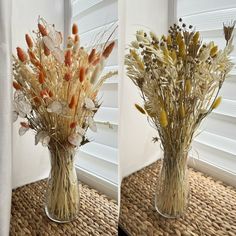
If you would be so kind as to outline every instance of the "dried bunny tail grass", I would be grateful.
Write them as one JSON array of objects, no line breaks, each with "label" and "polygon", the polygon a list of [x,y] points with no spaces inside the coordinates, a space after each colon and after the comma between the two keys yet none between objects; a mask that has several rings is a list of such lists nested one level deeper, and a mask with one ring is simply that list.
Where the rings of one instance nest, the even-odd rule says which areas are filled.
[{"label": "dried bunny tail grass", "polygon": [[40,32],[42,36],[47,36],[48,34],[47,30],[46,29],[42,24],[38,23],[38,27],[39,31]]},{"label": "dried bunny tail grass", "polygon": [[221,96],[217,98],[212,105],[211,109],[212,107],[212,109],[216,109],[220,104],[222,100],[222,97]]},{"label": "dried bunny tail grass", "polygon": [[137,104],[135,104],[136,109],[141,113],[144,114],[146,114],[145,110],[143,108]]},{"label": "dried bunny tail grass", "polygon": [[28,46],[28,48],[32,48],[33,46],[33,42],[31,38],[27,33],[25,36],[25,39]]},{"label": "dried bunny tail grass", "polygon": [[17,49],[17,55],[19,59],[21,62],[25,62],[27,59],[27,57],[23,50],[19,47],[15,48]]},{"label": "dried bunny tail grass", "polygon": [[72,34],[76,35],[77,33],[78,35],[78,28],[77,24],[74,23],[72,26]]}]

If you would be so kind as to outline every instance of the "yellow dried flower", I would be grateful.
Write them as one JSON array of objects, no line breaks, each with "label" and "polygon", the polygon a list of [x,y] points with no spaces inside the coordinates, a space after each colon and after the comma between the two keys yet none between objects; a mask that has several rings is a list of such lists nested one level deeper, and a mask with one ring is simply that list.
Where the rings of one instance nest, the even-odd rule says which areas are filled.
[{"label": "yellow dried flower", "polygon": [[182,40],[182,36],[180,32],[178,32],[176,39],[178,46]]},{"label": "yellow dried flower", "polygon": [[217,46],[213,46],[211,49],[210,54],[211,57],[213,57],[217,54],[218,48]]},{"label": "yellow dried flower", "polygon": [[136,109],[141,113],[144,114],[146,114],[145,110],[143,108],[137,104],[135,104]]},{"label": "yellow dried flower", "polygon": [[180,113],[180,115],[183,119],[185,116],[185,109],[183,104],[181,104],[179,111]]},{"label": "yellow dried flower", "polygon": [[172,40],[170,35],[168,35],[167,40],[167,45],[172,45]]},{"label": "yellow dried flower", "polygon": [[192,41],[194,45],[197,45],[199,38],[200,35],[198,30],[194,35]]},{"label": "yellow dried flower", "polygon": [[185,90],[187,94],[190,94],[192,86],[191,87],[191,82],[188,78],[188,80],[186,80],[185,85]]},{"label": "yellow dried flower", "polygon": [[217,108],[220,104],[222,99],[221,95],[220,97],[217,98],[212,105],[212,110]]},{"label": "yellow dried flower", "polygon": [[138,65],[141,70],[144,70],[144,65],[140,58],[139,57],[135,50],[131,49],[130,52],[131,56],[135,59]]},{"label": "yellow dried flower", "polygon": [[162,110],[160,114],[160,119],[159,120],[160,124],[164,129],[168,124],[167,115],[165,111],[166,110]]},{"label": "yellow dried flower", "polygon": [[170,53],[170,57],[171,57],[173,61],[176,61],[177,57],[175,49],[174,51],[173,49]]},{"label": "yellow dried flower", "polygon": [[184,56],[185,58],[186,53],[185,44],[183,40],[181,40],[179,44],[179,56],[183,58]]}]

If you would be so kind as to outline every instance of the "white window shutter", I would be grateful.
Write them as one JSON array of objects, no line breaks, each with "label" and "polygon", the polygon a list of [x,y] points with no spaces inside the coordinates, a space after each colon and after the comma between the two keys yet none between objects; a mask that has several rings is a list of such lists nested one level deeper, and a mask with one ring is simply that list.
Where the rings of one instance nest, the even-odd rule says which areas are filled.
[{"label": "white window shutter", "polygon": [[[222,173],[228,173],[235,182],[236,170],[236,70],[234,65],[234,68],[226,80],[220,93],[223,98],[221,105],[207,118],[200,128],[200,134],[194,139],[192,156],[206,164],[206,166],[214,166],[222,170]],[[225,42],[223,34],[223,22],[228,23],[236,19],[236,0],[207,0],[209,1],[201,0],[196,1],[194,0],[178,0],[177,9],[177,16],[182,18],[184,23],[196,26],[196,30],[200,31],[202,37],[204,42],[214,41],[221,48],[225,47]],[[236,50],[234,50],[232,54],[232,61],[236,64]],[[236,36],[233,44],[236,46]]]}]

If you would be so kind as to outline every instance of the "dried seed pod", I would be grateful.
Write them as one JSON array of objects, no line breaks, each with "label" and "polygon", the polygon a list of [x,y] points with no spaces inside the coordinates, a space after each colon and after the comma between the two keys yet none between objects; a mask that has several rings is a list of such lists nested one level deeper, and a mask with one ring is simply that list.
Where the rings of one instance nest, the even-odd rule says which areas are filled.
[{"label": "dried seed pod", "polygon": [[182,103],[179,109],[180,114],[181,118],[184,118],[185,116],[185,109],[183,104]]},{"label": "dried seed pod", "polygon": [[170,35],[168,35],[167,40],[167,45],[172,45],[172,40]]},{"label": "dried seed pod", "polygon": [[217,108],[220,104],[222,100],[222,97],[221,96],[217,98],[212,105],[211,109],[212,107],[212,110]]},{"label": "dried seed pod", "polygon": [[13,86],[16,90],[20,90],[22,87],[20,84],[14,81],[13,82]]},{"label": "dried seed pod", "polygon": [[137,104],[135,104],[136,109],[141,113],[144,114],[146,114],[145,110],[143,108]]},{"label": "dried seed pod", "polygon": [[85,77],[85,68],[83,67],[81,67],[79,73],[79,79],[81,83],[84,81]]},{"label": "dried seed pod", "polygon": [[179,44],[179,56],[183,58],[184,58],[186,54],[185,44],[183,40],[181,40]]},{"label": "dried seed pod", "polygon": [[191,87],[191,82],[188,78],[188,80],[186,80],[185,85],[185,90],[187,94],[190,94],[191,93],[192,85]]},{"label": "dried seed pod", "polygon": [[72,27],[72,34],[74,34],[74,35],[78,34],[78,28],[77,24],[74,23]]},{"label": "dried seed pod", "polygon": [[66,72],[64,76],[64,80],[69,81],[72,79],[72,75],[71,72]]},{"label": "dried seed pod", "polygon": [[65,60],[64,61],[66,66],[71,66],[72,62],[72,54],[71,50],[67,50],[65,54]]},{"label": "dried seed pod", "polygon": [[210,51],[210,56],[213,57],[217,54],[218,48],[217,46],[213,46]]},{"label": "dried seed pod", "polygon": [[198,30],[197,33],[196,31],[192,39],[193,44],[196,45],[198,44],[198,42],[200,34]]},{"label": "dried seed pod", "polygon": [[162,110],[160,114],[160,119],[159,120],[161,127],[165,128],[168,124],[167,115],[165,111],[166,110]]},{"label": "dried seed pod", "polygon": [[96,54],[96,49],[92,49],[90,53],[88,59],[89,64],[90,63],[94,61]]},{"label": "dried seed pod", "polygon": [[27,58],[27,57],[23,50],[19,47],[15,48],[17,49],[17,55],[19,59],[21,62],[25,62]]},{"label": "dried seed pod", "polygon": [[38,26],[38,28],[42,36],[47,36],[48,34],[46,29],[43,25],[39,23]]},{"label": "dried seed pod", "polygon": [[45,77],[43,72],[41,70],[38,75],[38,80],[40,84],[41,84],[45,83]]},{"label": "dried seed pod", "polygon": [[69,108],[72,109],[76,106],[75,105],[76,101],[75,102],[75,97],[73,94],[72,96],[69,104]]},{"label": "dried seed pod", "polygon": [[102,54],[102,55],[104,58],[108,58],[113,49],[115,45],[115,42],[114,41],[110,43],[105,49]]},{"label": "dried seed pod", "polygon": [[176,62],[177,58],[176,51],[174,50],[173,49],[170,53],[170,56],[174,62],[175,60]]},{"label": "dried seed pod", "polygon": [[77,126],[77,122],[75,121],[71,123],[70,124],[70,128],[73,129]]},{"label": "dried seed pod", "polygon": [[74,43],[77,43],[79,40],[79,35],[77,33],[74,38]]},{"label": "dried seed pod", "polygon": [[29,48],[32,48],[33,46],[33,42],[31,38],[27,33],[25,36],[25,38],[26,42]]}]

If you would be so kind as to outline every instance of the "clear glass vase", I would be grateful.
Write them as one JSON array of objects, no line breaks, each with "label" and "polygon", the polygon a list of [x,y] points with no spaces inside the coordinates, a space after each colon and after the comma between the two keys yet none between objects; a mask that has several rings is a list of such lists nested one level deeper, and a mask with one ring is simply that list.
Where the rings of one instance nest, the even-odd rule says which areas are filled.
[{"label": "clear glass vase", "polygon": [[158,179],[157,184],[155,195],[155,208],[158,213],[163,216],[167,218],[177,218],[183,215],[186,211],[189,199],[189,192],[188,175],[187,164],[188,156],[188,152],[183,151],[175,153],[168,152],[164,152],[164,157],[162,160],[162,164]]},{"label": "clear glass vase", "polygon": [[79,188],[77,176],[75,167],[74,162],[75,156],[75,152],[74,148],[70,147],[60,147],[54,146],[49,148],[51,164],[51,168],[50,175],[48,179],[46,194],[45,210],[48,217],[53,221],[60,223],[64,223],[69,222],[76,218],[79,210]]}]

